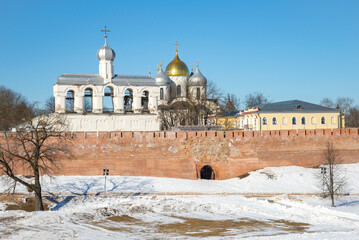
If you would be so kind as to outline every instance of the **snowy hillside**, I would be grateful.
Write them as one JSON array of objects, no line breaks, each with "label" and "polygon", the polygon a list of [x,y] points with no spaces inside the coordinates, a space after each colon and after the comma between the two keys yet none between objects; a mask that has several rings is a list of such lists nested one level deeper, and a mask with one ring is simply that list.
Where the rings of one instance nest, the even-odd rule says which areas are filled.
[{"label": "snowy hillside", "polygon": [[[214,181],[202,180],[189,180],[170,178],[141,177],[107,176],[107,191],[110,193],[135,192],[150,193],[320,193],[320,186],[314,174],[321,172],[320,169],[316,169],[291,166],[289,167],[275,167],[267,168],[252,172],[246,177],[242,179],[236,178],[225,180]],[[94,194],[102,193],[104,190],[104,176],[56,176],[52,178],[46,176],[42,178],[43,192],[59,193]],[[347,177],[348,185],[347,192],[352,193],[359,193],[359,164],[344,164],[342,167]],[[0,188],[0,192],[4,192],[9,186],[4,180],[4,177],[0,177],[1,184]],[[27,192],[27,189],[18,184],[16,192]]]},{"label": "snowy hillside", "polygon": [[[220,181],[172,179],[168,178],[110,176],[107,180],[108,196],[103,195],[104,179],[101,175],[95,177],[73,176],[60,176],[53,179],[46,176],[42,178],[43,190],[51,211],[41,212],[8,211],[4,202],[0,204],[0,239],[167,239],[171,238],[184,239],[236,239],[240,238],[261,239],[356,239],[359,234],[359,164],[342,165],[347,175],[348,185],[347,191],[350,195],[341,197],[337,202],[337,207],[331,209],[329,199],[324,199],[314,194],[322,192],[314,176],[318,169],[308,169],[300,167],[288,167],[268,168],[252,172],[242,180],[238,178]],[[8,187],[4,177],[0,177],[0,191],[5,191]],[[25,188],[18,186],[17,193],[28,193]]]}]

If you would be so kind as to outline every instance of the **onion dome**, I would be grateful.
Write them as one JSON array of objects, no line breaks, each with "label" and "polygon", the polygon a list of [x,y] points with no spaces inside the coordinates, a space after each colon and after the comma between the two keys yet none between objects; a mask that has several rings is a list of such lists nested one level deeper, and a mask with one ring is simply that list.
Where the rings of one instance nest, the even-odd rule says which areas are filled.
[{"label": "onion dome", "polygon": [[155,77],[155,81],[157,85],[163,85],[170,84],[171,82],[171,81],[168,77],[163,71],[161,67],[157,72],[156,76]]},{"label": "onion dome", "polygon": [[176,55],[174,59],[168,64],[165,70],[166,75],[169,76],[189,76],[189,71],[187,65],[179,59],[178,55],[178,51],[176,49]]},{"label": "onion dome", "polygon": [[207,82],[207,79],[203,76],[198,67],[197,65],[197,68],[194,74],[190,77],[189,81],[189,85],[194,86],[206,86]]},{"label": "onion dome", "polygon": [[115,59],[116,55],[113,49],[108,46],[106,42],[103,47],[100,48],[97,52],[97,57],[99,61],[103,60],[107,60],[112,61]]}]

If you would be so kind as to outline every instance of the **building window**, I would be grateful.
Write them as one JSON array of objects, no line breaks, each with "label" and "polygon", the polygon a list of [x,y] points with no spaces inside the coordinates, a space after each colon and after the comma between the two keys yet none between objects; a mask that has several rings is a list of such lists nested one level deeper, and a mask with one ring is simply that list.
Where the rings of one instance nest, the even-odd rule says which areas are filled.
[{"label": "building window", "polygon": [[277,125],[277,121],[276,117],[273,117],[272,121],[272,125]]},{"label": "building window", "polygon": [[265,117],[262,119],[263,125],[267,125],[267,118]]},{"label": "building window", "polygon": [[177,87],[177,97],[180,97],[181,95],[181,87],[179,84]]},{"label": "building window", "polygon": [[197,100],[200,100],[200,88],[197,88],[196,91]]},{"label": "building window", "polygon": [[164,100],[164,92],[163,88],[160,88],[160,100]]},{"label": "building window", "polygon": [[321,124],[324,125],[326,124],[325,117],[321,117]]},{"label": "building window", "polygon": [[312,117],[311,120],[311,124],[314,125],[316,124],[316,120],[315,117]]},{"label": "building window", "polygon": [[335,124],[335,119],[332,115],[331,120],[331,124]]},{"label": "building window", "polygon": [[302,117],[301,120],[301,124],[304,125],[306,124],[306,120],[305,117]]},{"label": "building window", "polygon": [[287,118],[285,117],[282,118],[282,123],[283,125],[287,125]]},{"label": "building window", "polygon": [[292,120],[292,125],[296,125],[296,117],[293,117]]}]

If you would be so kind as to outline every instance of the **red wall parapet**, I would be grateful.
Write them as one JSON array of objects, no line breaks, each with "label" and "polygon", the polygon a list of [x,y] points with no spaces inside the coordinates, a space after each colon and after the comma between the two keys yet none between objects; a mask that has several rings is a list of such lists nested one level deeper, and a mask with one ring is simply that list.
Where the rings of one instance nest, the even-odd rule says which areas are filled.
[{"label": "red wall parapet", "polygon": [[[256,169],[272,166],[287,166],[292,165],[308,167],[318,166],[322,164],[321,151],[329,140],[333,142],[338,150],[343,161],[347,163],[359,162],[359,128],[346,129],[289,130],[271,131],[220,131],[177,131],[137,132],[70,132],[65,134],[71,138],[70,142],[74,158],[62,160],[63,164],[60,174],[69,175],[97,175],[102,174],[106,159],[111,175],[123,175],[169,177],[196,179],[202,166],[209,165],[215,170],[217,179],[224,179],[234,177]],[[5,142],[3,131],[0,135],[0,144]]]}]

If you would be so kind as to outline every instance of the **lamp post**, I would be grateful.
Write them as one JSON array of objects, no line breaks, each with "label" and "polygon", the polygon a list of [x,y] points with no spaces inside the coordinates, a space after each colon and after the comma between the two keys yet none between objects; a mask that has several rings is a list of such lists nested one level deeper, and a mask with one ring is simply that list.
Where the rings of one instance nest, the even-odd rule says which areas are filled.
[{"label": "lamp post", "polygon": [[326,167],[321,167],[320,170],[321,168],[322,180],[322,184],[323,192],[322,196],[325,197],[325,181]]},{"label": "lamp post", "polygon": [[[107,167],[107,158],[105,155],[105,169],[103,169],[103,174],[105,178],[104,187],[104,193],[106,197],[107,195],[106,183],[107,181],[107,175],[109,175],[109,169]],[[106,149],[104,148],[103,147],[104,153],[106,153]]]}]

